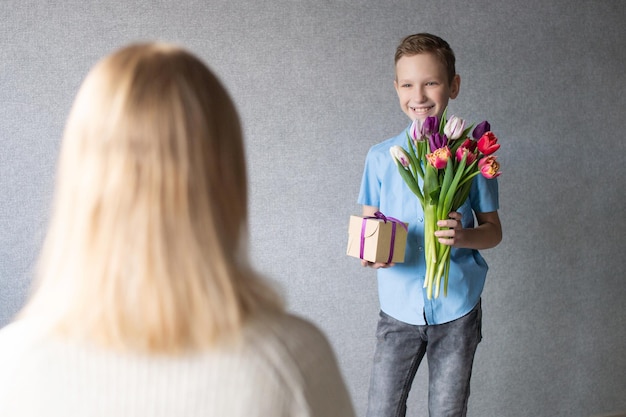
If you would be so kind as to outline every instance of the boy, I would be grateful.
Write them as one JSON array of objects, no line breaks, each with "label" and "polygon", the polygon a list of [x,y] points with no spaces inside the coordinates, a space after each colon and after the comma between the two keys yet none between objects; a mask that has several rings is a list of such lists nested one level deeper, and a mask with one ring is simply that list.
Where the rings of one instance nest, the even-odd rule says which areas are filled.
[{"label": "boy", "polygon": [[[428,404],[430,417],[466,416],[471,373],[474,355],[481,338],[481,314],[480,298],[486,277],[487,265],[477,250],[495,247],[501,241],[501,228],[498,212],[498,188],[496,179],[488,180],[479,175],[474,178],[469,198],[456,212],[451,212],[448,219],[437,224],[445,229],[434,233],[440,242],[453,247],[447,297],[428,300],[424,289],[423,214],[419,201],[404,183],[389,152],[392,145],[407,146],[406,130],[395,137],[373,146],[368,152],[358,202],[363,205],[363,216],[371,216],[377,211],[409,223],[405,262],[397,265],[362,261],[363,266],[376,268],[378,272],[378,285],[381,310],[376,334],[377,342],[370,382],[367,417],[405,416],[408,393],[421,360],[426,354],[429,371],[429,389]],[[401,108],[410,119],[424,120],[429,116],[441,117],[450,99],[455,99],[459,93],[460,78],[455,69],[455,56],[447,42],[431,34],[421,33],[406,37],[397,48],[395,56],[395,87]]]}]

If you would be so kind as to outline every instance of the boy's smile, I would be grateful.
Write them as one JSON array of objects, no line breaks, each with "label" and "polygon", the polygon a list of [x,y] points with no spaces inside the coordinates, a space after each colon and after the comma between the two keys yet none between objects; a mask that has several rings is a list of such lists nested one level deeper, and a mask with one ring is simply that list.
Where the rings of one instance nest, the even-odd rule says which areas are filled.
[{"label": "boy's smile", "polygon": [[448,82],[446,67],[432,53],[424,53],[415,55],[401,57],[396,64],[396,77],[394,84],[399,100],[401,108],[411,120],[417,119],[424,120],[429,116],[441,116],[448,103],[449,99],[454,99],[458,95],[460,84],[460,78],[456,74],[452,82]]}]

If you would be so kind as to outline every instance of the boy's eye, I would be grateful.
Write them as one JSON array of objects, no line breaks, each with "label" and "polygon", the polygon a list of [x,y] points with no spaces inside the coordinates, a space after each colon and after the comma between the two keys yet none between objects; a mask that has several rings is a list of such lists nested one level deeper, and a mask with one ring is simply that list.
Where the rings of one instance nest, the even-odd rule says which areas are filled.
[{"label": "boy's eye", "polygon": [[406,88],[410,88],[411,86],[411,84],[406,83],[401,85],[403,86],[401,87]]},{"label": "boy's eye", "polygon": [[431,81],[426,83],[427,86],[431,86],[438,85],[438,83],[434,81]]}]

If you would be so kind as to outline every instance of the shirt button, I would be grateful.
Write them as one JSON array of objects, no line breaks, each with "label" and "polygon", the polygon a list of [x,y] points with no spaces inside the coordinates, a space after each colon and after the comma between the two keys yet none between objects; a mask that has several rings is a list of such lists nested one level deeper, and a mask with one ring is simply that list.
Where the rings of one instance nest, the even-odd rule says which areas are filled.
[{"label": "shirt button", "polygon": [[421,247],[418,247],[418,250],[421,252],[424,250],[423,247],[419,246]]},{"label": "shirt button", "polygon": [[421,217],[417,220],[419,220],[419,222],[423,222],[425,220]]}]

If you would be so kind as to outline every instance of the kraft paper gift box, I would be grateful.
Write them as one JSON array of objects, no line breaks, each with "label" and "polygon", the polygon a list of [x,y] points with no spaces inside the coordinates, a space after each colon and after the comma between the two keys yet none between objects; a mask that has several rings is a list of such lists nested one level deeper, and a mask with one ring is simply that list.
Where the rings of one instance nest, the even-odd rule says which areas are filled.
[{"label": "kraft paper gift box", "polygon": [[350,216],[348,245],[347,250],[347,255],[366,260],[370,262],[395,263],[404,263],[408,224],[393,218],[387,218],[378,211],[375,216],[371,217],[355,216]]}]

